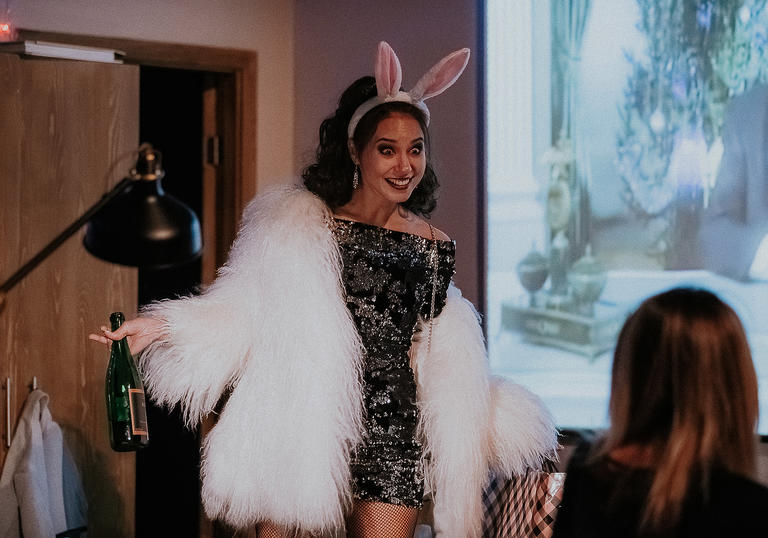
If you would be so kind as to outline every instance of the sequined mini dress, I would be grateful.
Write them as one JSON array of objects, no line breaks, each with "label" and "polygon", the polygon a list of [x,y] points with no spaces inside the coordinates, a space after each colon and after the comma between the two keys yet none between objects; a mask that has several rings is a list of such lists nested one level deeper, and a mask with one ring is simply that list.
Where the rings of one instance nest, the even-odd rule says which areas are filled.
[{"label": "sequined mini dress", "polygon": [[358,330],[365,349],[363,366],[364,416],[364,440],[354,451],[351,458],[352,489],[355,498],[413,507],[421,506],[424,490],[422,463],[422,447],[417,434],[419,415],[416,399],[416,384],[408,353],[413,339],[427,335],[416,335],[419,316],[429,319],[432,308],[434,265],[431,261],[431,250],[437,248],[437,269],[434,288],[434,316],[438,315],[444,306],[448,287],[455,270],[455,245],[453,241],[432,239],[362,223],[335,218],[331,226],[340,249],[347,304]]}]

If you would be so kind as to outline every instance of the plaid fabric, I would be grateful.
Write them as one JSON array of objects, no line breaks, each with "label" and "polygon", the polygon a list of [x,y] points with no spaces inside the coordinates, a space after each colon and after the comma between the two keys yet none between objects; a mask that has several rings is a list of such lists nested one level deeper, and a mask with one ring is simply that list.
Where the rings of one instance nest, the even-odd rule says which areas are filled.
[{"label": "plaid fabric", "polygon": [[493,476],[483,494],[484,517],[482,537],[487,538],[526,538],[535,537],[550,538],[553,532],[556,513],[562,498],[562,493],[565,476],[564,472],[551,472],[531,470],[524,475],[514,477],[506,481]]}]

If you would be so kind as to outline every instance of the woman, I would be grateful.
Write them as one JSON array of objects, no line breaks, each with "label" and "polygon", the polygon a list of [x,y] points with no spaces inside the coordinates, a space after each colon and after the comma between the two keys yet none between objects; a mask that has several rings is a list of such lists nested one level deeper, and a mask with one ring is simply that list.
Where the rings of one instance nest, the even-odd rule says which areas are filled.
[{"label": "woman", "polygon": [[286,536],[293,532],[323,533],[346,528],[349,536],[411,537],[425,492],[432,497],[436,530],[444,537],[479,537],[482,516],[481,493],[490,467],[508,475],[536,465],[556,449],[556,430],[536,397],[512,383],[489,379],[477,313],[452,285],[455,245],[425,220],[435,205],[436,178],[427,158],[429,112],[423,100],[440,93],[456,80],[469,60],[467,48],[445,57],[408,92],[400,90],[401,73],[398,59],[386,43],[379,44],[375,75],[357,80],[342,95],[337,111],[321,125],[317,161],[303,172],[304,187],[288,186],[263,194],[250,203],[227,263],[214,283],[199,296],[152,304],[117,332],[93,337],[105,341],[128,335],[132,351],[143,350],[141,361],[150,395],[160,402],[182,405],[189,423],[194,425],[215,406],[224,390],[232,389],[225,408],[205,441],[202,496],[207,513],[240,528],[258,524],[260,536]]},{"label": "woman", "polygon": [[761,516],[768,507],[768,490],[747,477],[754,472],[758,402],[757,381],[746,336],[736,313],[711,292],[697,289],[676,288],[647,299],[626,321],[615,348],[610,405],[611,426],[593,447],[579,446],[568,466],[563,497],[554,532],[554,537],[689,537],[768,536],[768,522]]}]

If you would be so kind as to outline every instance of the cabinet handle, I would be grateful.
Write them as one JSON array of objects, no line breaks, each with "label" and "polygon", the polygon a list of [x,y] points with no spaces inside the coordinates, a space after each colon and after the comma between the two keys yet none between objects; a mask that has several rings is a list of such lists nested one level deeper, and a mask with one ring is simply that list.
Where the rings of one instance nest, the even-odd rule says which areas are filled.
[{"label": "cabinet handle", "polygon": [[11,378],[7,376],[6,381],[6,447],[10,449],[11,443]]}]

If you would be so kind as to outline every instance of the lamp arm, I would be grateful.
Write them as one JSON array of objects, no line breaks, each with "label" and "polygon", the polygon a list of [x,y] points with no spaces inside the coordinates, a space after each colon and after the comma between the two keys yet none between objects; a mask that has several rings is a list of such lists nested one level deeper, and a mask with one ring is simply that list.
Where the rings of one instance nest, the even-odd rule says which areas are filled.
[{"label": "lamp arm", "polygon": [[21,280],[60,246],[64,242],[88,221],[97,212],[129,187],[134,180],[130,177],[125,177],[108,192],[95,204],[44,247],[33,257],[20,268],[4,282],[0,286],[0,305],[4,302],[5,295],[11,289]]}]

